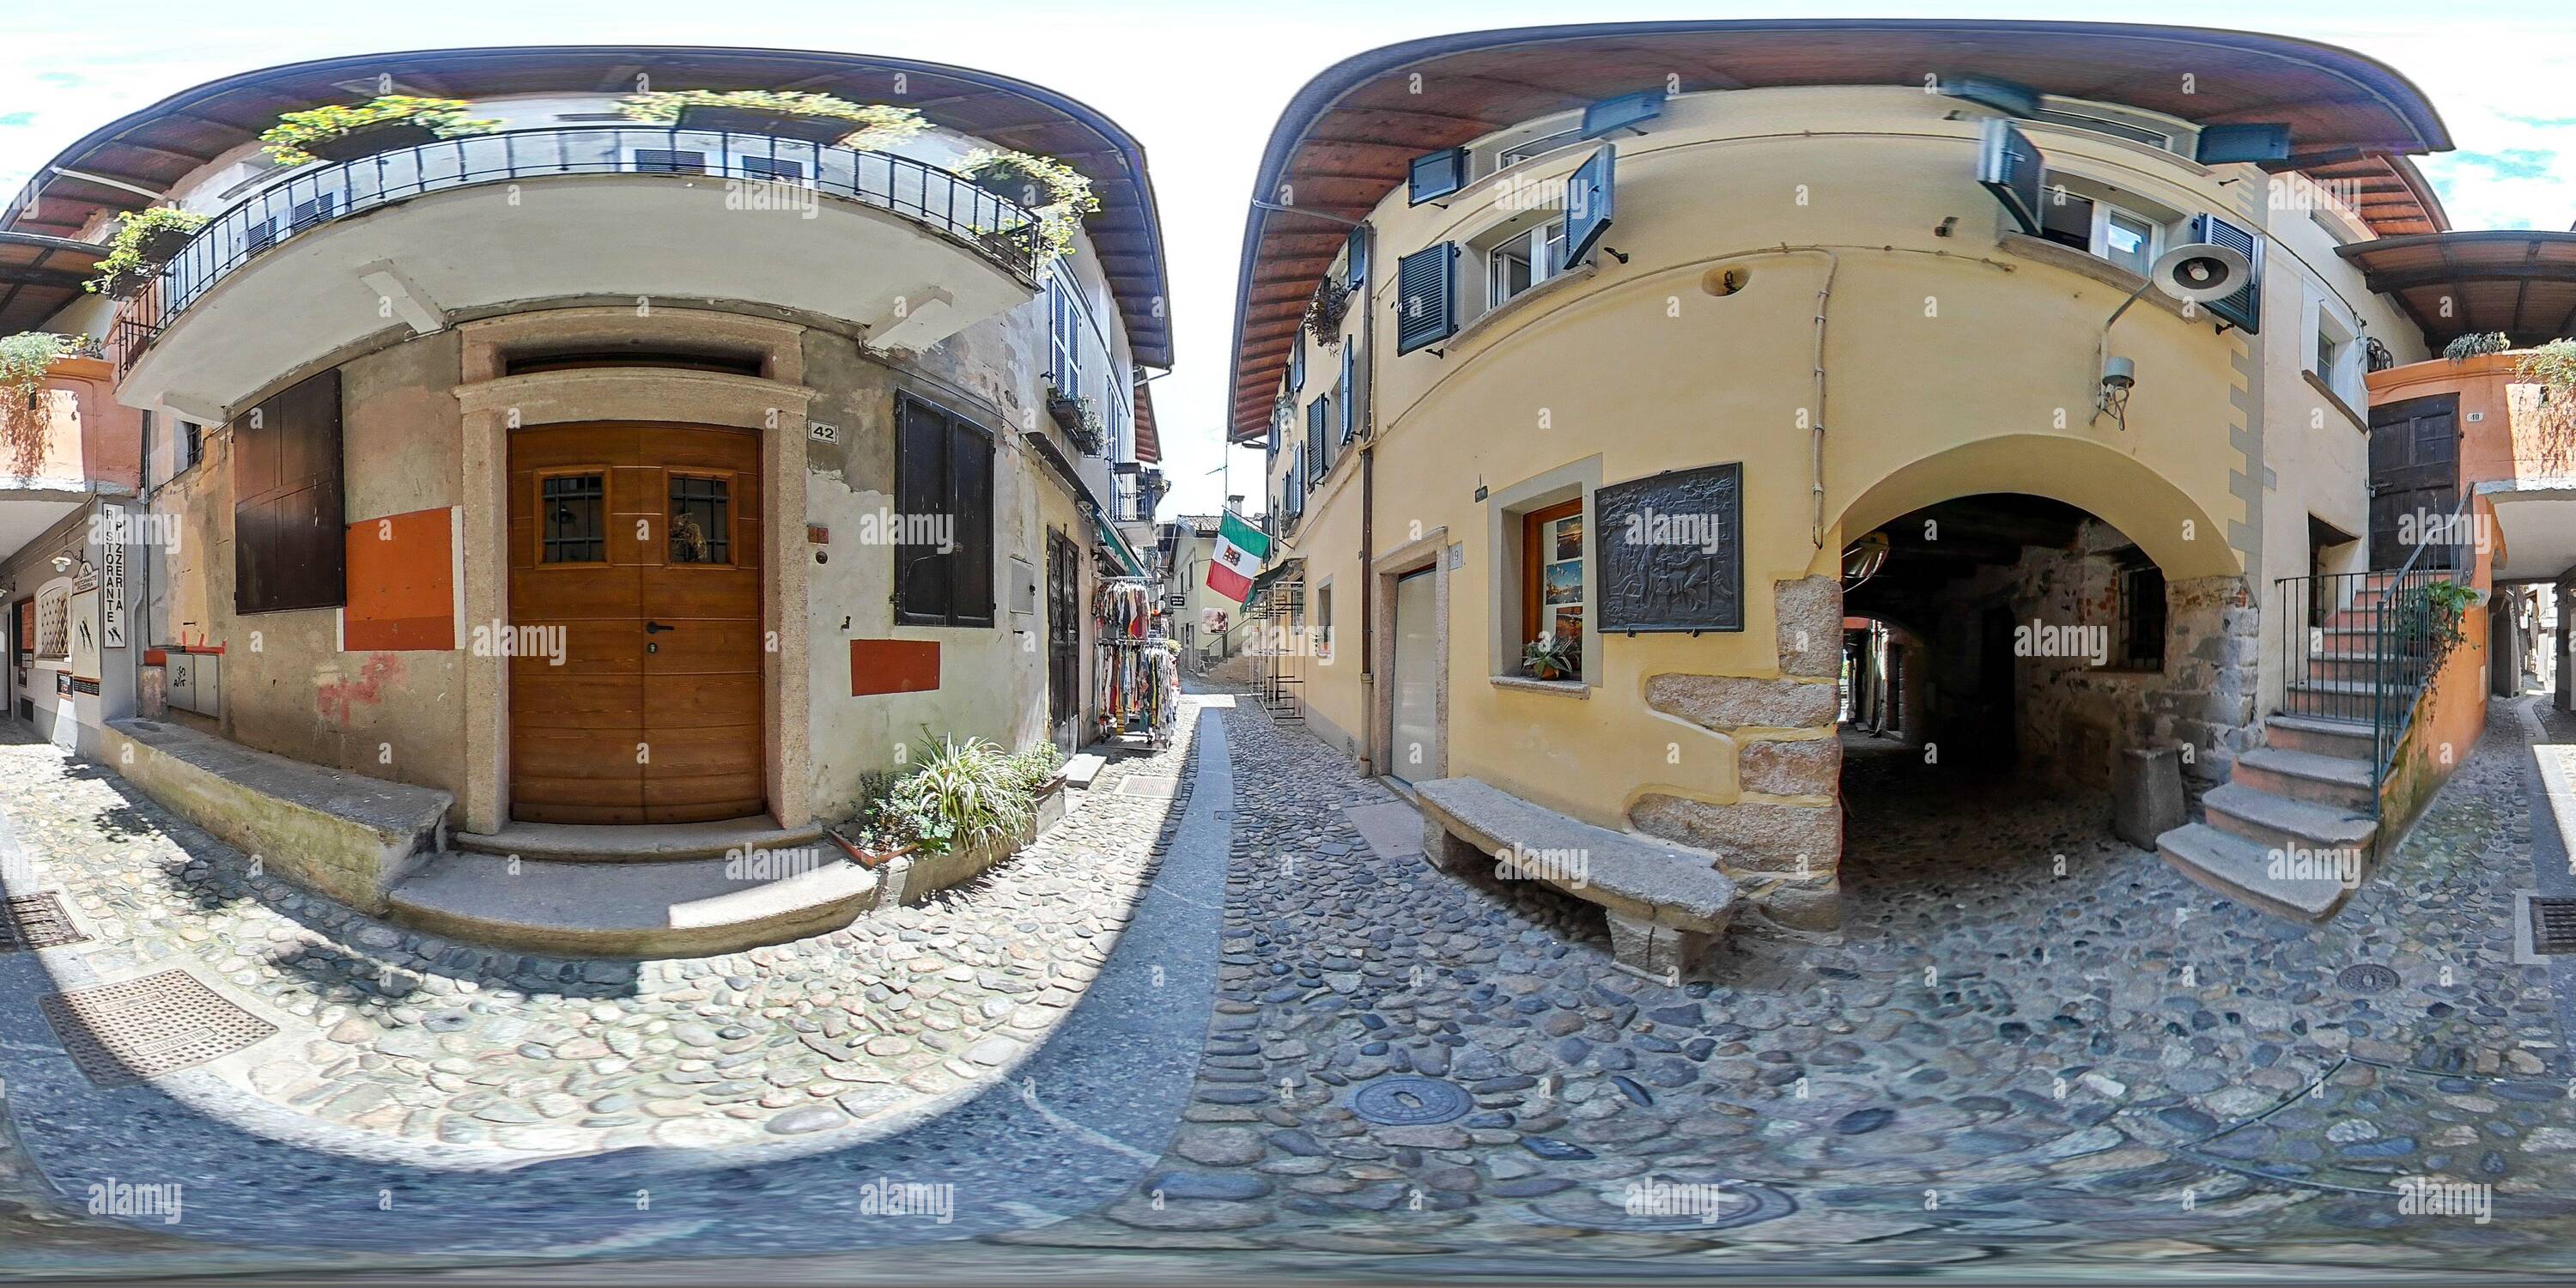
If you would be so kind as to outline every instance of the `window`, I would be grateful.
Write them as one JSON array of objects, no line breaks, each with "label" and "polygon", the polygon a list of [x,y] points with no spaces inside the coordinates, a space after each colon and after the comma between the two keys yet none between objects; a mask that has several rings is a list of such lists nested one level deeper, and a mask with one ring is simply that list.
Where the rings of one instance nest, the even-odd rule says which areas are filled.
[{"label": "window", "polygon": [[1565,222],[1556,219],[1507,236],[1488,250],[1488,308],[1497,308],[1564,269]]},{"label": "window", "polygon": [[540,477],[540,563],[605,563],[605,505],[604,474],[583,474]]},{"label": "window", "polygon": [[1308,483],[1319,482],[1329,470],[1330,464],[1328,426],[1331,422],[1330,397],[1325,395],[1308,405],[1305,459],[1309,473]]},{"label": "window", "polygon": [[1496,157],[1496,169],[1506,168],[1523,160],[1579,142],[1586,136],[1580,126],[1561,130],[1511,145],[1501,150]]},{"label": "window", "polygon": [[[1583,587],[1585,548],[1582,502],[1580,497],[1523,515],[1523,581],[1521,639],[1523,644],[1550,632],[1579,649],[1586,609]],[[1580,675],[1581,658],[1576,657],[1576,675]]]},{"label": "window", "polygon": [[2356,405],[2362,401],[2358,377],[2363,364],[2355,360],[2361,349],[2356,329],[2341,318],[2324,301],[2317,304],[2311,370],[2334,394]]},{"label": "window", "polygon": [[906,536],[928,535],[924,528],[945,529],[945,542],[898,542],[893,553],[898,623],[919,625],[989,626],[994,623],[993,524],[992,514],[993,440],[989,432],[909,394],[897,395],[896,507]]},{"label": "window", "polygon": [[669,476],[669,562],[673,564],[731,565],[729,478],[693,476],[674,473]]},{"label": "window", "polygon": [[193,467],[202,460],[202,426],[192,421],[181,421],[180,426],[178,470],[183,471]]},{"label": "window", "polygon": [[802,161],[753,157],[737,158],[736,164],[746,176],[782,182],[802,182],[805,177],[805,167]]},{"label": "window", "polygon": [[1082,380],[1082,356],[1081,333],[1084,320],[1078,299],[1071,285],[1060,272],[1050,277],[1048,284],[1048,301],[1053,364],[1052,373],[1055,388],[1067,396],[1079,396]]},{"label": "window", "polygon": [[68,657],[69,606],[71,595],[69,588],[59,586],[41,592],[36,601],[35,622],[35,653],[42,659],[59,659]]},{"label": "window", "polygon": [[677,173],[706,173],[706,152],[694,150],[637,148],[630,151],[630,160],[635,170],[642,172]]},{"label": "window", "polygon": [[341,432],[341,383],[337,370],[316,375],[274,396],[232,422],[231,468],[236,499],[234,526],[236,612],[243,614],[342,606],[346,603]]},{"label": "window", "polygon": [[2052,175],[2042,197],[2040,237],[2107,260],[2143,277],[2154,264],[2163,225],[2160,220],[2069,189],[2059,176]]},{"label": "window", "polygon": [[1316,588],[1313,615],[1313,646],[1315,654],[1321,660],[1329,661],[1333,653],[1333,613],[1332,586],[1327,582]]},{"label": "window", "polygon": [[2129,670],[2159,670],[2163,668],[2166,613],[2166,583],[2161,570],[2143,552],[2133,548],[2123,554],[2116,568],[2110,668]]}]

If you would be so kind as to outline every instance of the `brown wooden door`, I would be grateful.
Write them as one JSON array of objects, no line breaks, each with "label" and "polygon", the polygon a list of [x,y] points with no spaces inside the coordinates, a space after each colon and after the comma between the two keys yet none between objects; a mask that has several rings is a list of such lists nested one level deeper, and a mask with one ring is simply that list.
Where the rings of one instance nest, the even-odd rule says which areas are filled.
[{"label": "brown wooden door", "polygon": [[757,436],[745,430],[601,423],[522,430],[511,434],[510,496],[512,817],[531,822],[625,824],[707,821],[757,815],[764,805],[762,560]]},{"label": "brown wooden door", "polygon": [[2458,439],[2456,394],[2405,400],[2373,407],[2370,413],[2370,567],[2376,571],[2403,567],[2412,553],[2409,540],[2431,544],[2418,563],[2427,568],[2449,568],[2452,562],[2446,522],[2457,502]]}]

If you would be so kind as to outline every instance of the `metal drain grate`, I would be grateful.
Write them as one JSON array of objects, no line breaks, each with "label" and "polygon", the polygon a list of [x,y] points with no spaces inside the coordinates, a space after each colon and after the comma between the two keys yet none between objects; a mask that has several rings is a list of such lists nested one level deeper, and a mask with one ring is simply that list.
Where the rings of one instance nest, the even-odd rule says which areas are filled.
[{"label": "metal drain grate", "polygon": [[1473,1105],[1471,1094],[1453,1082],[1415,1075],[1400,1075],[1372,1080],[1351,1095],[1348,1107],[1356,1115],[1378,1125],[1414,1126],[1446,1123],[1467,1113]]},{"label": "metal drain grate", "polygon": [[2388,966],[2376,963],[2359,963],[2343,968],[2336,976],[2336,985],[2347,993],[2366,995],[2384,993],[2394,988],[2401,982],[2398,973]]},{"label": "metal drain grate", "polygon": [[2555,898],[2533,897],[2530,902],[2534,952],[2545,955],[2576,954],[2576,898]]},{"label": "metal drain grate", "polygon": [[1179,788],[1179,778],[1142,775],[1131,775],[1121,781],[1117,790],[1124,795],[1164,799],[1172,799],[1177,796]]},{"label": "metal drain grate", "polygon": [[273,1025],[232,1004],[185,971],[173,970],[122,983],[41,997],[42,1010],[77,1067],[93,1082],[104,1087],[126,1084],[198,1065],[245,1048],[276,1033]]},{"label": "metal drain grate", "polygon": [[58,894],[48,893],[8,897],[0,908],[0,951],[36,950],[86,942],[88,937],[73,923]]}]

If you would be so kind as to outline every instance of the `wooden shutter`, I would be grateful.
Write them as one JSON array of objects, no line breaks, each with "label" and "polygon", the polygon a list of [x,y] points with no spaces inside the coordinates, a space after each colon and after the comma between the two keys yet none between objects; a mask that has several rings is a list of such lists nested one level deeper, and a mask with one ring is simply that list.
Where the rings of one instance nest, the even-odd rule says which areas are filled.
[{"label": "wooden shutter", "polygon": [[1365,289],[1368,273],[1368,228],[1364,225],[1351,229],[1346,241],[1347,283],[1352,290],[1361,291]]},{"label": "wooden shutter", "polygon": [[1615,150],[1605,144],[1567,178],[1566,252],[1563,267],[1572,267],[1582,261],[1612,225],[1615,190],[1614,170]]},{"label": "wooden shutter", "polygon": [[345,542],[340,375],[334,370],[318,374],[270,398],[233,422],[235,511],[236,613],[247,614],[345,605]]},{"label": "wooden shutter", "polygon": [[993,482],[993,441],[985,431],[967,422],[951,418],[948,453],[954,545],[950,558],[950,622],[957,625],[991,625],[994,619]]},{"label": "wooden shutter", "polygon": [[1334,401],[1338,412],[1340,442],[1347,443],[1352,440],[1356,428],[1355,408],[1358,400],[1354,394],[1355,384],[1355,361],[1357,342],[1353,340],[1342,345],[1342,367]]},{"label": "wooden shutter", "polygon": [[1463,146],[1428,153],[1416,158],[1409,165],[1408,205],[1417,205],[1454,193],[1465,186],[1468,167],[1468,151]]},{"label": "wooden shutter", "polygon": [[2253,232],[2238,227],[2213,215],[2195,215],[2192,226],[2194,240],[2224,246],[2244,254],[2252,267],[2246,287],[2228,297],[2202,306],[2222,320],[2239,327],[2249,334],[2260,333],[2260,296],[2264,259],[2264,238]]},{"label": "wooden shutter", "polygon": [[2201,164],[2256,163],[2286,159],[2290,153],[2290,127],[2284,124],[2204,125],[2198,136],[2195,159]]},{"label": "wooden shutter", "polygon": [[1397,338],[1399,355],[1434,344],[1454,334],[1457,244],[1444,242],[1400,258],[1397,268]]},{"label": "wooden shutter", "polygon": [[1306,337],[1302,324],[1292,339],[1288,377],[1288,392],[1292,395],[1302,391],[1306,373]]},{"label": "wooden shutter", "polygon": [[1307,432],[1306,447],[1308,468],[1314,477],[1319,478],[1328,466],[1329,456],[1328,424],[1327,420],[1328,400],[1320,398],[1307,406]]},{"label": "wooden shutter", "polygon": [[[937,408],[906,395],[898,395],[895,506],[898,517],[953,514],[946,464],[951,420]],[[948,561],[935,544],[897,543],[894,568],[898,620],[916,624],[944,624],[949,620],[953,601]],[[916,531],[910,522],[899,525],[907,535]]]}]

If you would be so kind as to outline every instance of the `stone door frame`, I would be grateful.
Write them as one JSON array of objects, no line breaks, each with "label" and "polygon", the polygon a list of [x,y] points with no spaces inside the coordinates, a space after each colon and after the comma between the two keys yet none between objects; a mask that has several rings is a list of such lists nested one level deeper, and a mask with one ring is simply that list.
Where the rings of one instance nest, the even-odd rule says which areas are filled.
[{"label": "stone door frame", "polygon": [[1450,678],[1452,671],[1448,538],[1445,526],[1430,530],[1420,538],[1378,556],[1370,566],[1369,581],[1372,620],[1388,624],[1371,640],[1371,673],[1381,681],[1369,686],[1371,707],[1367,736],[1370,764],[1382,778],[1394,778],[1395,645],[1398,632],[1395,612],[1396,582],[1405,575],[1429,569],[1434,581],[1435,647],[1440,659],[1435,702],[1437,736],[1420,781],[1447,777]]}]

